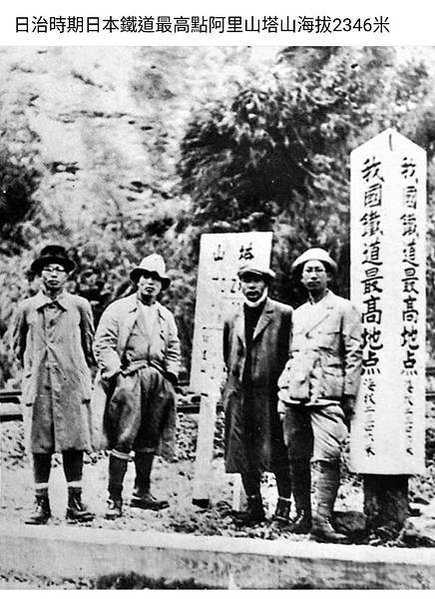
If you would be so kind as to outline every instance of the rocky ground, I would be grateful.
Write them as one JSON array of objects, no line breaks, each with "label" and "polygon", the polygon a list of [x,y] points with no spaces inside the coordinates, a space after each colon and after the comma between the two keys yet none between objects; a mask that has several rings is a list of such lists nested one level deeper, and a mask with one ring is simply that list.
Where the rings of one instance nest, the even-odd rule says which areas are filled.
[{"label": "rocky ground", "polygon": [[[152,530],[163,532],[179,532],[197,535],[215,535],[272,539],[285,537],[295,541],[307,541],[306,535],[292,535],[269,519],[266,523],[249,528],[238,528],[233,522],[231,514],[234,478],[224,473],[222,430],[222,417],[218,418],[210,485],[211,508],[202,509],[192,504],[195,449],[198,416],[194,414],[181,414],[179,421],[177,461],[169,464],[157,458],[153,476],[153,491],[156,496],[169,498],[170,507],[160,512],[152,512],[128,507],[128,500],[133,487],[134,469],[130,463],[125,483],[126,506],[123,517],[115,521],[104,520],[108,457],[102,452],[87,457],[84,474],[84,499],[96,516],[94,522],[69,525],[109,529]],[[32,508],[33,492],[30,460],[24,453],[21,421],[1,424],[1,452],[2,456],[0,522],[22,523],[26,515]],[[337,511],[354,513],[362,511],[363,494],[360,478],[347,470],[345,457],[342,470],[342,481],[336,505]],[[51,526],[65,525],[66,489],[60,458],[56,455],[53,459],[54,466],[50,481],[50,491],[53,515]],[[30,579],[20,576],[2,576],[0,572],[0,588],[99,588],[96,581],[48,581],[44,579]],[[426,475],[411,478],[410,496],[412,501],[429,502],[435,498],[435,463],[432,456],[428,461]],[[272,475],[264,475],[262,492],[267,513],[271,516],[275,506],[276,494]],[[128,588],[150,588],[146,582],[135,580]],[[128,584],[113,580],[105,583],[107,588],[123,588],[115,585]]]}]

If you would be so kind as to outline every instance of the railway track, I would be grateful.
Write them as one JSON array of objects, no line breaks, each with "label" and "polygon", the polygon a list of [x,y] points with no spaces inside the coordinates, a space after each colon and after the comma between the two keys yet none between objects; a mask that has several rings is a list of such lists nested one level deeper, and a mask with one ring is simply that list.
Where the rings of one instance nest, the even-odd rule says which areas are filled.
[{"label": "railway track", "polygon": [[[17,420],[22,420],[21,394],[20,390],[9,391],[1,390],[0,393],[0,422],[12,421]],[[200,407],[200,396],[189,393],[187,387],[183,390],[184,394],[177,404],[177,412],[182,413],[199,413]],[[217,409],[221,409],[220,404]]]},{"label": "railway track", "polygon": [[[0,422],[22,420],[22,410],[20,401],[21,395],[20,389],[15,391],[0,391]],[[199,413],[200,407],[200,396],[187,393],[185,394],[186,399],[179,401],[177,407],[177,412],[182,413],[190,413],[195,414]],[[435,412],[435,391],[426,392],[426,401],[432,405],[427,405],[427,412],[431,414]],[[219,403],[216,409],[220,410],[223,409]]]}]

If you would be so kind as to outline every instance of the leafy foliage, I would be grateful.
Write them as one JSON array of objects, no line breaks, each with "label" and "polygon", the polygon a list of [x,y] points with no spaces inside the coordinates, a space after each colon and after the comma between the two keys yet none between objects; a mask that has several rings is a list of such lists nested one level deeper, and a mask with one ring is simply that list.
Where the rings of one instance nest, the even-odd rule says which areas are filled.
[{"label": "leafy foliage", "polygon": [[303,293],[288,276],[289,266],[298,253],[310,246],[319,245],[331,251],[342,267],[338,287],[345,296],[349,294],[349,155],[352,149],[391,125],[424,146],[432,157],[435,138],[430,109],[431,83],[426,65],[419,58],[399,59],[397,50],[390,48],[297,48],[286,48],[279,56],[275,69],[238,92],[235,97],[210,101],[194,114],[182,142],[179,168],[183,191],[191,196],[194,205],[193,224],[205,231],[274,230],[274,261],[278,274],[276,294],[285,301],[292,297],[292,303],[300,303]]},{"label": "leafy foliage", "polygon": [[28,286],[26,275],[22,272],[26,254],[26,230],[30,220],[37,210],[37,204],[34,198],[41,176],[41,168],[38,162],[38,137],[29,126],[22,112],[17,111],[13,121],[9,120],[11,116],[3,106],[0,112],[0,283],[0,387],[15,373],[13,360],[9,353],[5,338],[5,334],[10,321],[15,303],[27,292]]},{"label": "leafy foliage", "polygon": [[13,96],[9,95],[8,90],[4,89],[0,91],[0,253],[9,255],[20,252],[22,247],[25,243],[25,236],[23,232],[23,224],[31,218],[35,211],[36,206],[34,194],[38,187],[42,172],[42,167],[38,159],[40,139],[29,123],[27,115],[22,105],[23,99],[29,95],[29,91]]},{"label": "leafy foliage", "polygon": [[29,171],[18,164],[13,164],[3,152],[0,156],[0,171],[1,175],[0,190],[0,214],[1,232],[4,237],[10,237],[17,224],[29,217],[32,204],[31,196],[36,186],[35,175],[34,171]]}]

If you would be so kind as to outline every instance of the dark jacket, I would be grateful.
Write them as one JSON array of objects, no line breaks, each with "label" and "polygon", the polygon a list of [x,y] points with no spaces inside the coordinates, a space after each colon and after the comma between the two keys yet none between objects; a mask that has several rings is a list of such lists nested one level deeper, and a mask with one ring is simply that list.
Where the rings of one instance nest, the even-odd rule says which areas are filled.
[{"label": "dark jacket", "polygon": [[227,472],[245,472],[253,466],[262,471],[273,471],[286,463],[286,450],[283,443],[281,426],[277,412],[277,380],[288,358],[291,329],[292,311],[291,307],[268,298],[255,328],[252,342],[251,359],[252,365],[248,384],[244,374],[246,356],[246,342],[244,328],[244,314],[243,307],[239,308],[224,321],[223,342],[224,359],[227,371],[227,378],[223,391],[223,399],[225,410],[225,459]]}]

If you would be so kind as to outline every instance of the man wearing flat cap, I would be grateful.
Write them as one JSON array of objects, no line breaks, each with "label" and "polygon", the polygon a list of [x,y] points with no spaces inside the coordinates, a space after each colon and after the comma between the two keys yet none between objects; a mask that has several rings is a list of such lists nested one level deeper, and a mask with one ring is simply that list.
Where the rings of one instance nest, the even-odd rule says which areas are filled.
[{"label": "man wearing flat cap", "polygon": [[226,472],[240,473],[247,498],[247,511],[238,515],[236,523],[250,525],[263,521],[265,517],[261,494],[261,474],[266,470],[275,474],[279,497],[274,518],[288,524],[291,490],[287,453],[277,410],[277,380],[288,358],[292,312],[292,308],[268,298],[268,288],[275,275],[271,269],[253,262],[239,269],[238,275],[244,299],[244,304],[225,320],[223,335],[223,347],[227,378],[223,391],[223,401],[225,409],[225,456]]},{"label": "man wearing flat cap", "polygon": [[[347,436],[348,428],[359,383],[362,357],[362,334],[361,317],[351,302],[334,294],[328,287],[330,281],[338,266],[324,249],[311,248],[293,262],[292,268],[308,292],[308,301],[293,312],[293,332],[289,360],[279,380],[279,410],[283,415],[284,436],[289,450],[290,469],[293,482],[293,492],[297,513],[290,528],[293,533],[311,533],[311,538],[319,542],[346,543],[348,538],[334,529],[332,520],[333,509],[339,486],[340,475],[339,471],[341,450]],[[313,463],[316,478],[314,496],[316,509],[312,517],[310,496],[311,488],[310,459]]]},{"label": "man wearing flat cap", "polygon": [[35,490],[35,511],[25,522],[29,524],[45,524],[51,516],[48,488],[52,453],[62,453],[64,471],[68,489],[67,519],[74,521],[88,521],[94,518],[81,501],[82,486],[83,452],[91,449],[90,405],[91,389],[92,340],[94,329],[91,308],[86,299],[66,292],[64,288],[69,275],[75,268],[75,264],[68,256],[65,248],[58,245],[47,245],[31,266],[32,273],[40,278],[41,288],[37,294],[19,304],[12,323],[12,344],[23,369],[22,397],[27,445],[32,453]]},{"label": "man wearing flat cap", "polygon": [[137,287],[137,292],[114,302],[103,313],[95,336],[94,351],[107,399],[104,421],[104,430],[110,452],[109,467],[107,520],[122,517],[123,483],[131,453],[133,451],[136,475],[134,490],[130,505],[142,509],[159,510],[168,507],[169,503],[164,499],[157,499],[150,493],[150,480],[154,456],[158,453],[169,460],[173,457],[175,442],[175,386],[180,366],[180,347],[176,325],[172,313],[157,301],[160,292],[169,286],[171,280],[166,274],[164,260],[159,254],[151,254],[130,272],[130,278]]}]

